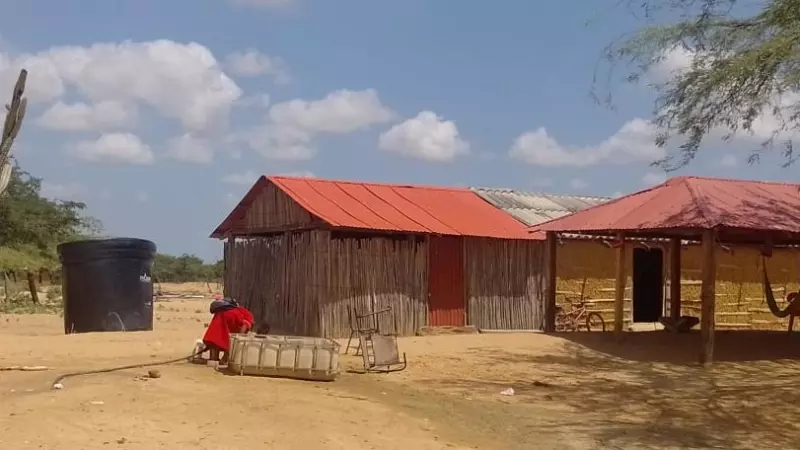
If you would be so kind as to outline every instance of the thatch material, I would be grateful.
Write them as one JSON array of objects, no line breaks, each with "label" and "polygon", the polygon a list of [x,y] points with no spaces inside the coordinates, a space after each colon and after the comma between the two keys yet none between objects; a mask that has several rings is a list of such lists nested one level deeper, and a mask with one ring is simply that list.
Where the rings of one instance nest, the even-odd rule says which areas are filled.
[{"label": "thatch material", "polygon": [[[757,249],[745,247],[732,247],[732,252],[717,249],[716,322],[719,329],[786,329],[788,320],[775,318],[767,308],[760,277],[760,254]],[[608,324],[613,322],[614,284],[614,250],[596,241],[582,240],[566,240],[558,249],[558,260],[557,303],[561,304],[567,296],[577,298],[583,290],[589,309],[600,312]],[[785,308],[785,297],[787,293],[800,289],[800,252],[792,249],[775,249],[773,257],[768,260],[768,269],[774,290],[781,306]],[[700,246],[683,246],[681,258],[682,315],[700,317]],[[624,309],[624,323],[630,325],[632,308],[632,276],[633,268],[631,247],[627,255],[628,276]],[[668,249],[659,246],[663,249],[665,257],[664,285],[668,287]]]},{"label": "thatch material", "polygon": [[540,329],[542,325],[544,289],[544,243],[540,241],[524,241],[471,238],[466,238],[466,271],[469,324],[481,329],[512,330]]}]

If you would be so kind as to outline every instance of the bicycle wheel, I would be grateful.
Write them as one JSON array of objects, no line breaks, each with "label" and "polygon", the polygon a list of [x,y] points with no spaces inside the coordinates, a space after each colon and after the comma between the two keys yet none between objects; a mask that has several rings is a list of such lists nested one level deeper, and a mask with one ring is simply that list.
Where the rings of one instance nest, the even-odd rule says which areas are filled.
[{"label": "bicycle wheel", "polygon": [[598,331],[605,332],[605,322],[601,314],[597,312],[590,312],[586,318],[586,325],[587,331]]}]

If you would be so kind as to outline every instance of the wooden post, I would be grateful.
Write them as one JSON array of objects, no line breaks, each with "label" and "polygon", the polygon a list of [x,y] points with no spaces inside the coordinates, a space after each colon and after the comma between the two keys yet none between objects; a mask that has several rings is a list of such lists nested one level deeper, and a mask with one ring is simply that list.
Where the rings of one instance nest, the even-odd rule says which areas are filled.
[{"label": "wooden post", "polygon": [[716,239],[716,234],[715,230],[708,230],[703,233],[702,245],[701,278],[702,282],[701,289],[701,343],[702,347],[700,357],[700,363],[708,367],[713,363],[715,324],[715,309],[716,297],[715,293],[716,273],[716,259],[715,255]]},{"label": "wooden post", "polygon": [[227,241],[224,246],[223,257],[223,272],[222,276],[223,290],[223,296],[227,297],[232,295],[232,291],[231,293],[228,280],[228,270],[231,258],[234,250],[236,237],[232,234],[227,235]]},{"label": "wooden post", "polygon": [[624,305],[625,291],[627,279],[626,260],[626,250],[627,246],[625,240],[624,234],[621,233],[617,236],[618,244],[616,251],[616,275],[615,292],[614,315],[614,331],[615,335],[618,340],[622,339],[623,335],[624,309]]},{"label": "wooden post", "polygon": [[677,321],[681,315],[681,238],[672,238],[670,241],[669,255],[670,255],[670,316],[673,321]]},{"label": "wooden post", "polygon": [[464,309],[464,326],[466,327],[471,325],[469,318],[470,300],[470,293],[469,289],[470,277],[467,262],[467,237],[461,237],[462,245],[462,249],[461,253],[462,259],[463,293]]},{"label": "wooden post", "polygon": [[32,302],[35,304],[39,304],[38,291],[36,284],[35,277],[33,273],[29,269],[26,273],[29,289],[31,296]]},{"label": "wooden post", "polygon": [[557,284],[557,237],[555,232],[546,232],[546,292],[544,306],[544,331],[550,333],[555,331],[556,294]]}]

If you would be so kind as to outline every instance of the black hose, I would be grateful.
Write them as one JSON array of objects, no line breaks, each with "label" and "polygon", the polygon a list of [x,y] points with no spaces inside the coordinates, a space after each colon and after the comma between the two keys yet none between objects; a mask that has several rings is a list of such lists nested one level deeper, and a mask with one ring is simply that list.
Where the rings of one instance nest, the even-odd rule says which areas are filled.
[{"label": "black hose", "polygon": [[52,386],[59,384],[64,379],[77,376],[112,372],[122,370],[170,364],[190,359],[200,355],[208,349],[204,348],[201,350],[193,353],[188,356],[167,360],[122,366],[111,368],[82,371],[74,372],[60,375],[53,381]]}]

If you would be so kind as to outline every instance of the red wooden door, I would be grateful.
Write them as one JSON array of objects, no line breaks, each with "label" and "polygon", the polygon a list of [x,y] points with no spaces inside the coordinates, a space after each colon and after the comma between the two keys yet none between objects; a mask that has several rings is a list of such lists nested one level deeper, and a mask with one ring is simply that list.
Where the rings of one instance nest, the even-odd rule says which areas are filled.
[{"label": "red wooden door", "polygon": [[464,260],[462,238],[458,237],[432,236],[429,241],[429,295],[428,299],[429,315],[429,326],[465,326],[465,317]]}]

